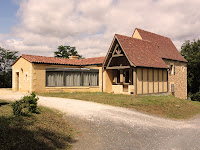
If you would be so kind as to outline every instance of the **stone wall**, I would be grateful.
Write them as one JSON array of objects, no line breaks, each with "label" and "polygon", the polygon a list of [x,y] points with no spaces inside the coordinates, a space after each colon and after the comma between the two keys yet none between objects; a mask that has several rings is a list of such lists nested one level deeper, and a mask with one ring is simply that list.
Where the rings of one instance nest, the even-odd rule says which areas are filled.
[{"label": "stone wall", "polygon": [[[183,62],[176,61],[163,59],[168,66],[173,65],[172,71],[171,74],[168,70],[168,92],[172,94],[171,89],[171,84],[174,84],[174,96],[182,99],[187,99],[187,63]],[[173,73],[175,72],[175,74]],[[175,68],[175,71],[174,70]]]}]

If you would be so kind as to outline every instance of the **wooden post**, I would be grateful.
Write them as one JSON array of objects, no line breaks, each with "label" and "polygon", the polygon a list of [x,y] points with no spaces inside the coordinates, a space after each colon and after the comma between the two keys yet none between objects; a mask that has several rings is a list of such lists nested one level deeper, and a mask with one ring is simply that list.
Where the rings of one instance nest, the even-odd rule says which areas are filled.
[{"label": "wooden post", "polygon": [[133,74],[134,78],[134,93],[136,96],[137,92],[137,68],[134,68],[134,76]]},{"label": "wooden post", "polygon": [[153,75],[153,94],[154,92],[154,68],[152,69]]},{"label": "wooden post", "polygon": [[142,71],[141,75],[142,73],[142,95],[143,93],[143,68],[141,69]]},{"label": "wooden post", "polygon": [[149,95],[149,68],[147,68],[147,92]]},{"label": "wooden post", "polygon": [[123,84],[124,80],[123,74],[123,70],[120,70],[120,83]]},{"label": "wooden post", "polygon": [[158,94],[159,92],[159,69],[157,69],[158,71],[157,70],[158,74]]}]

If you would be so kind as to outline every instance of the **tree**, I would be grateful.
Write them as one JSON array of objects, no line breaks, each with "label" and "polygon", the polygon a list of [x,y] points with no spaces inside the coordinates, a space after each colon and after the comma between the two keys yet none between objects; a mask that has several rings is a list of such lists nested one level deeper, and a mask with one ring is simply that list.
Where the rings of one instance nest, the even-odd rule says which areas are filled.
[{"label": "tree", "polygon": [[183,44],[181,48],[181,55],[188,61],[187,68],[188,68],[187,73],[187,80],[188,86],[187,84],[188,89],[188,93],[189,97],[191,94],[191,98],[194,100],[199,100],[200,102],[200,97],[199,98],[197,98],[199,94],[199,97],[200,95],[200,39],[196,40],[198,41],[194,40],[195,41],[191,42],[189,40],[184,43]]},{"label": "tree", "polygon": [[58,51],[55,51],[54,53],[54,57],[55,57],[69,58],[70,55],[74,56],[78,56],[79,59],[83,58],[81,57],[83,56],[79,55],[76,49],[76,47],[64,46],[62,45],[57,47]]},{"label": "tree", "polygon": [[12,73],[11,68],[13,63],[17,60],[18,56],[17,55],[18,51],[13,51],[5,49],[0,47],[0,85],[1,89],[2,87],[4,88],[11,87],[12,85]]}]

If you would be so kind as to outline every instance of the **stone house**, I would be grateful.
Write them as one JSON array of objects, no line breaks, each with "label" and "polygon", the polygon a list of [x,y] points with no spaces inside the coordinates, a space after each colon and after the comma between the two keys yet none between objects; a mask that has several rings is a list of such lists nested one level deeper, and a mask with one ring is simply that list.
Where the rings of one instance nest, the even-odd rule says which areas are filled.
[{"label": "stone house", "polygon": [[79,59],[73,56],[69,59],[28,55],[22,55],[13,65],[13,90],[25,91],[48,92],[77,92],[75,91],[84,92],[104,92],[120,94],[131,94],[135,95],[146,94],[150,94],[167,93],[175,95],[177,97],[185,99],[187,98],[187,62],[180,54],[170,39],[166,37],[153,33],[136,28],[132,36],[132,37],[116,34],[115,34],[107,54],[106,57],[89,58],[85,59]]}]

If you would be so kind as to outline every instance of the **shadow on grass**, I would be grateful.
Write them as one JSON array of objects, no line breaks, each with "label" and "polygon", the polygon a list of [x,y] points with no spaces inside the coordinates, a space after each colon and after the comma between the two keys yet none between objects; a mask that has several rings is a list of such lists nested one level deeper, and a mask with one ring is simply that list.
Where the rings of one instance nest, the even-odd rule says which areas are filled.
[{"label": "shadow on grass", "polygon": [[49,129],[37,127],[31,128],[32,126],[30,125],[34,124],[34,120],[29,122],[23,120],[23,118],[9,117],[0,116],[0,149],[18,149],[22,150],[33,149],[49,149],[47,150],[56,149],[67,149],[71,147],[70,145],[75,142],[77,141],[73,141],[69,134],[68,136],[67,136],[63,134],[50,131]]},{"label": "shadow on grass", "polygon": [[0,102],[0,107],[4,105],[8,105],[10,103],[6,102]]}]

